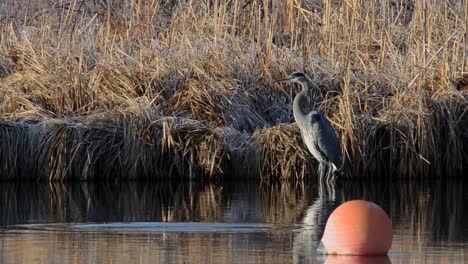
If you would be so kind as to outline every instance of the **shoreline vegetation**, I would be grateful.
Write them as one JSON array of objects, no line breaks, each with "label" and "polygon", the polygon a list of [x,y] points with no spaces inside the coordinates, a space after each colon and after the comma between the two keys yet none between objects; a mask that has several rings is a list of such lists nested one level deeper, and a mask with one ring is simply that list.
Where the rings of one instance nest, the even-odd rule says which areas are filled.
[{"label": "shoreline vegetation", "polygon": [[322,100],[318,110],[325,114],[336,130],[342,148],[345,176],[353,178],[389,179],[399,177],[416,179],[462,177],[468,169],[468,64],[467,1],[393,0],[384,1],[246,0],[221,1],[217,0],[80,1],[74,0],[50,3],[23,0],[0,2],[0,180],[41,180],[45,181],[155,179],[183,178],[187,179],[252,178],[274,181],[315,179],[317,164],[303,144],[292,114],[292,100],[300,88],[290,85],[273,84],[272,80],[286,75],[295,70],[304,71],[320,88]]}]

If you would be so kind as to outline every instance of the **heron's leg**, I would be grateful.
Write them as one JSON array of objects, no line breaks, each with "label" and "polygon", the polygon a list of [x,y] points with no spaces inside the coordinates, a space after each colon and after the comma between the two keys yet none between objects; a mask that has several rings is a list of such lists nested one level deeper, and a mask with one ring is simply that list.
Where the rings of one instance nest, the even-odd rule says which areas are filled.
[{"label": "heron's leg", "polygon": [[333,173],[332,169],[333,171],[332,165],[329,163],[328,162],[327,175],[326,179],[327,183],[331,183],[331,178]]},{"label": "heron's leg", "polygon": [[340,170],[332,170],[331,180],[334,184],[336,182],[337,178],[338,177],[340,172],[338,171]]},{"label": "heron's leg", "polygon": [[324,172],[323,163],[321,162],[319,162],[318,174],[319,180],[320,185],[324,184],[323,183]]},{"label": "heron's leg", "polygon": [[318,175],[319,183],[321,180],[322,168],[322,164],[320,163],[319,162],[318,171]]},{"label": "heron's leg", "polygon": [[328,200],[331,201],[335,201],[335,196],[336,198],[335,191],[335,184],[331,182],[328,182],[327,184],[328,196]]},{"label": "heron's leg", "polygon": [[333,186],[331,185],[333,185],[330,180],[331,175],[330,172],[331,174],[331,169],[330,164],[328,164],[327,173],[327,175],[326,182],[329,195],[329,197],[330,197]]},{"label": "heron's leg", "polygon": [[325,181],[328,181],[328,170],[327,165],[325,162],[323,165],[324,173],[324,177]]},{"label": "heron's leg", "polygon": [[324,178],[324,164],[321,162],[319,162],[318,174],[319,180],[318,178],[319,190],[319,197],[323,198],[326,191],[325,189]]},{"label": "heron's leg", "polygon": [[320,169],[320,177],[322,181],[325,180],[326,180],[326,164],[321,162],[319,167]]},{"label": "heron's leg", "polygon": [[336,174],[333,170],[332,173],[331,182],[335,183],[337,178]]},{"label": "heron's leg", "polygon": [[320,199],[324,198],[326,193],[325,186],[323,182],[323,181],[320,180],[318,185],[320,186],[318,186],[319,192],[319,197]]}]

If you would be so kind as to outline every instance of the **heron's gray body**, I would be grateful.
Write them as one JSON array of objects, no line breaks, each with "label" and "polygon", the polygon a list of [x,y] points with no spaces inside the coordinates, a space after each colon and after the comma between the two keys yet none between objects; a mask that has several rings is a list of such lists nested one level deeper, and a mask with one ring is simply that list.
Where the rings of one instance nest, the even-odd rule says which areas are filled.
[{"label": "heron's gray body", "polygon": [[321,163],[332,165],[334,170],[339,170],[341,167],[340,149],[337,137],[333,128],[325,116],[323,116],[320,112],[314,111],[307,113],[300,107],[301,101],[306,102],[307,100],[306,96],[307,90],[305,89],[295,97],[293,105],[293,111],[294,117],[300,129],[302,138],[308,149],[315,158]]},{"label": "heron's gray body", "polygon": [[328,165],[328,172],[326,178],[327,182],[331,181],[333,174],[341,169],[342,160],[341,159],[341,151],[336,133],[330,123],[324,115],[314,110],[308,111],[310,105],[315,109],[315,98],[310,99],[309,95],[315,96],[315,93],[310,93],[310,81],[303,73],[294,73],[289,76],[278,81],[286,81],[300,83],[303,89],[294,99],[293,106],[293,112],[295,120],[300,130],[302,138],[309,151],[319,162],[319,167],[320,181],[325,176],[324,166]]}]

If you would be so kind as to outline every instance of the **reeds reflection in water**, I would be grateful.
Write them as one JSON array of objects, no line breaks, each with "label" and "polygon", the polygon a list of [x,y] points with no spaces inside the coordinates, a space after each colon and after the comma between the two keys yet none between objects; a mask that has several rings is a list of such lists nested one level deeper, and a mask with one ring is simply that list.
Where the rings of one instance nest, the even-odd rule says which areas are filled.
[{"label": "reeds reflection in water", "polygon": [[[329,260],[319,258],[314,251],[322,233],[328,214],[343,201],[354,199],[366,199],[381,205],[390,215],[394,228],[394,243],[389,256],[392,263],[417,263],[421,261],[437,263],[443,260],[462,261],[468,247],[468,231],[465,201],[467,197],[463,190],[468,184],[463,182],[413,182],[375,183],[344,182],[331,192],[319,193],[315,185],[301,184],[271,184],[255,182],[220,182],[216,183],[178,182],[169,181],[155,183],[131,182],[112,184],[60,184],[10,183],[0,185],[0,223],[2,227],[0,241],[3,246],[0,255],[2,262],[25,262],[39,259],[41,263],[60,262],[84,263],[90,261],[122,263],[129,261],[141,263],[157,262],[210,262],[227,263],[232,261],[265,263],[320,262]],[[190,223],[234,223],[267,224],[271,227],[247,232],[131,232],[131,224],[139,222],[161,223],[168,222]],[[116,223],[128,223],[130,229],[120,232],[97,230],[76,231],[76,223]]]}]

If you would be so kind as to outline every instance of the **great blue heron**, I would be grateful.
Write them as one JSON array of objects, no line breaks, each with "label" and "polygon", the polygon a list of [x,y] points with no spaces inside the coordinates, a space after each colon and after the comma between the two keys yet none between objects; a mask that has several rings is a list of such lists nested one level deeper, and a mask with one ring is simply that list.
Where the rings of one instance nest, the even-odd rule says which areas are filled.
[{"label": "great blue heron", "polygon": [[[309,112],[308,108],[316,102],[310,103],[309,97],[311,86],[318,88],[304,73],[298,72],[294,72],[284,78],[275,80],[275,82],[299,83],[302,87],[302,91],[295,96],[293,103],[293,112],[295,120],[300,129],[302,139],[311,153],[319,162],[319,177],[321,183],[326,176],[326,182],[329,183],[335,179],[335,174],[341,170],[342,161],[341,158],[341,152],[338,140],[335,131],[325,116],[319,112],[313,110]],[[328,164],[328,170],[325,177],[325,168]]]}]

